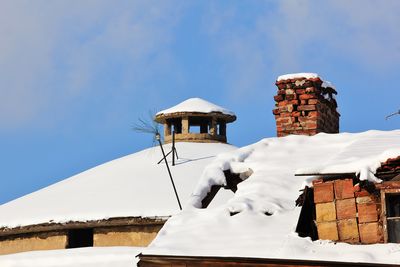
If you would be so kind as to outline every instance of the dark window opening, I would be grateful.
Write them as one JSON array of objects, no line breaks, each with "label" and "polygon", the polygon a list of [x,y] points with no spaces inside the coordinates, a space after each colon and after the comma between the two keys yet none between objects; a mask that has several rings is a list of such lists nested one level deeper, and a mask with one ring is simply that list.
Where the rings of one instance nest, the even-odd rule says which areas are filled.
[{"label": "dark window opening", "polygon": [[209,126],[211,122],[210,118],[198,117],[189,117],[189,132],[194,133],[209,133]]},{"label": "dark window opening", "polygon": [[68,231],[67,249],[68,248],[91,247],[93,246],[93,229],[89,228],[87,229],[72,229]]},{"label": "dark window opening", "polygon": [[388,242],[393,243],[400,243],[400,194],[386,194],[386,206],[387,226]]},{"label": "dark window opening", "polygon": [[314,196],[314,192],[312,188],[306,186],[303,191],[303,192],[296,201],[296,205],[302,207],[299,218],[296,228],[296,232],[298,233],[300,237],[309,237],[313,240],[318,240],[318,235],[316,226],[314,222],[316,218],[315,209]]},{"label": "dark window opening", "polygon": [[219,122],[218,123],[218,134],[224,136],[226,135],[226,122],[222,121],[221,121]]},{"label": "dark window opening", "polygon": [[209,131],[209,125],[207,124],[201,124],[200,127],[200,133],[208,133]]},{"label": "dark window opening", "polygon": [[206,196],[202,201],[202,208],[207,208],[213,200],[221,188],[223,188],[232,191],[234,194],[237,190],[237,185],[248,178],[253,172],[250,168],[247,172],[241,173],[233,173],[229,170],[225,170],[224,173],[226,180],[226,184],[224,185],[215,185],[211,186],[210,190]]},{"label": "dark window opening", "polygon": [[171,135],[174,131],[177,135],[178,134],[182,133],[182,120],[179,118],[175,118],[177,119],[168,119],[167,121],[169,125],[170,123],[171,127]]}]

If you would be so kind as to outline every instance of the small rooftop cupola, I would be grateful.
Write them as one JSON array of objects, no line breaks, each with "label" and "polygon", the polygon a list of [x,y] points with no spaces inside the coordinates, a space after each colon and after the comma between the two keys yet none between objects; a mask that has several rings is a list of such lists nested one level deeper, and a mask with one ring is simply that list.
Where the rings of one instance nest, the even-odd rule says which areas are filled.
[{"label": "small rooftop cupola", "polygon": [[172,142],[172,133],[175,132],[175,141],[178,142],[227,142],[226,131],[226,124],[236,120],[235,114],[231,111],[199,98],[190,98],[171,108],[158,112],[155,117],[155,121],[164,125],[164,140],[166,144]]},{"label": "small rooftop cupola", "polygon": [[337,110],[337,104],[335,96],[337,93],[335,88],[330,82],[324,81],[317,73],[295,73],[278,76],[276,83],[278,88],[277,95],[273,96],[276,102],[273,112],[275,116],[277,129],[277,136],[280,137],[292,134],[303,135],[314,135],[321,132],[330,133],[339,133],[339,119],[340,115]]}]

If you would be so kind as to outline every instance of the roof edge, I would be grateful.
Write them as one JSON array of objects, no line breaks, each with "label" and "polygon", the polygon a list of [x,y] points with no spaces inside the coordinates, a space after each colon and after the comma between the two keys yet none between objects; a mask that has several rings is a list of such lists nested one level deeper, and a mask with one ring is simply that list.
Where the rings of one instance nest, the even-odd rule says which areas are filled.
[{"label": "roof edge", "polygon": [[0,228],[0,237],[23,234],[44,232],[64,230],[80,228],[84,227],[87,228],[94,228],[108,226],[123,226],[146,225],[162,225],[171,216],[162,216],[160,217],[115,217],[106,219],[85,221],[70,221],[62,223],[49,222],[45,223],[15,227],[11,228],[5,227]]}]

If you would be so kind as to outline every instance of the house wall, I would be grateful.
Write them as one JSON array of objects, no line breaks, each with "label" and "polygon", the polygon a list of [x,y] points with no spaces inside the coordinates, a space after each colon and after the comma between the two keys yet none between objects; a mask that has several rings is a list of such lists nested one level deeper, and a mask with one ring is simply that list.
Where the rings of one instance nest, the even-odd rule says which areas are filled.
[{"label": "house wall", "polygon": [[102,228],[98,228],[94,229],[94,246],[148,246],[150,243],[156,236],[162,225],[155,225],[153,226],[130,226],[124,227]]},{"label": "house wall", "polygon": [[140,225],[119,225],[113,226],[103,222],[101,226],[93,227],[93,225],[81,223],[78,228],[76,225],[63,225],[63,229],[58,228],[57,231],[38,231],[34,226],[30,226],[31,232],[0,237],[0,255],[27,251],[42,250],[64,249],[67,248],[68,242],[68,229],[74,229],[93,228],[93,246],[147,246],[156,236],[163,225],[164,224],[159,222]]},{"label": "house wall", "polygon": [[[227,140],[226,136],[220,135],[214,135],[207,133],[184,133],[180,134],[175,134],[175,141],[178,142],[194,142],[209,143],[222,142],[226,144]],[[171,143],[172,141],[172,135],[170,135],[164,137],[164,143]]]},{"label": "house wall", "polygon": [[43,250],[62,249],[66,247],[67,243],[67,235],[66,231],[58,232],[37,233],[33,234],[27,234],[15,236],[7,237],[0,239],[0,255],[28,251],[39,250]]},{"label": "house wall", "polygon": [[384,243],[383,226],[383,221],[381,217],[381,201],[378,189],[378,194],[370,193],[364,189],[361,189],[359,185],[353,185],[353,179],[340,179],[332,181],[326,181],[318,180],[314,182],[314,198],[316,213],[316,222],[319,239],[323,239],[351,243],[360,243],[365,244],[380,243]]}]

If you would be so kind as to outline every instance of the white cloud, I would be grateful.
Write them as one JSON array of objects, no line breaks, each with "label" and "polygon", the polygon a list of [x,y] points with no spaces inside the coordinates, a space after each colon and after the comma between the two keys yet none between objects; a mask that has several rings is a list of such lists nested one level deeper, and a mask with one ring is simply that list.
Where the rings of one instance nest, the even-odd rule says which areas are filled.
[{"label": "white cloud", "polygon": [[211,5],[204,24],[205,30],[213,40],[214,45],[226,67],[226,74],[225,78],[229,80],[230,88],[240,95],[258,95],[270,85],[271,81],[266,82],[265,77],[274,73],[274,76],[285,72],[308,71],[320,72],[320,69],[304,69],[311,66],[329,69],[330,59],[351,63],[359,68],[382,75],[400,64],[400,17],[397,13],[400,8],[400,1],[355,0],[351,1],[343,0],[318,1],[306,0],[301,1],[283,0],[260,2],[248,9],[238,8],[226,9],[225,6]]},{"label": "white cloud", "polygon": [[[284,1],[280,2],[278,17],[274,28],[265,27],[265,33],[270,36],[289,66],[291,65],[289,58],[293,60],[292,65],[300,65],[305,58],[304,50],[309,46],[322,47],[331,54],[342,55],[354,62],[358,61],[373,70],[379,70],[383,68],[389,68],[400,59],[399,43],[400,39],[400,30],[397,26],[400,22],[400,17],[396,14],[400,7],[400,2],[396,1],[357,0],[351,1],[311,1]],[[270,19],[266,18],[266,23],[272,23]]]},{"label": "white cloud", "polygon": [[[92,87],[98,75],[106,76],[108,71],[120,63],[124,65],[119,78],[121,83],[141,79],[151,71],[165,63],[162,59],[168,58],[169,46],[174,34],[173,30],[181,11],[181,5],[167,1],[119,1],[117,6],[113,1],[0,1],[0,128],[13,128],[30,123],[40,117],[45,118],[49,111],[55,112],[59,109],[66,108],[84,94],[97,89]],[[153,62],[159,66],[152,66]]]}]

